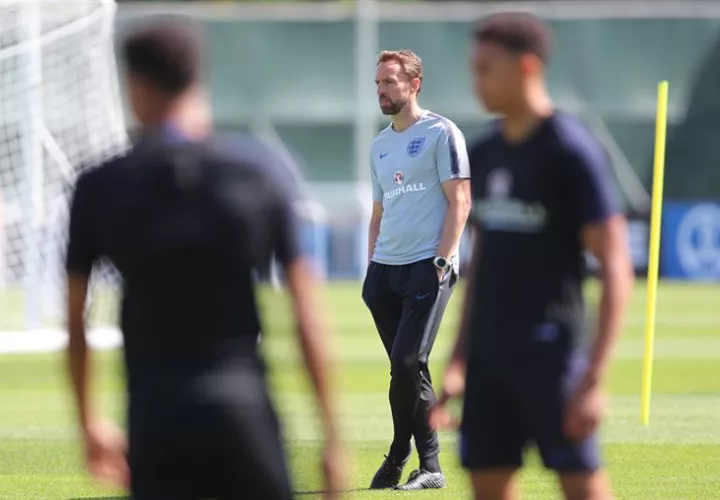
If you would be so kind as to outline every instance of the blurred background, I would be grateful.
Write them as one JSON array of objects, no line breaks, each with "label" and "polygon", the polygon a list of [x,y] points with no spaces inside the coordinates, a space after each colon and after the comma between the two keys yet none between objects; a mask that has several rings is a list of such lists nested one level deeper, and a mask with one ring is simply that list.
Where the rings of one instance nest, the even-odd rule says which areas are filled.
[{"label": "blurred background", "polygon": [[[700,217],[685,242],[676,241],[675,229],[689,203],[720,199],[720,170],[716,167],[720,98],[715,90],[720,70],[720,9],[715,2],[657,1],[650,2],[585,0],[570,2],[372,2],[260,3],[120,2],[117,24],[119,34],[135,17],[170,10],[195,15],[205,24],[212,64],[208,79],[218,128],[247,131],[277,139],[299,161],[311,198],[319,203],[326,230],[307,241],[329,278],[357,278],[363,276],[365,253],[364,217],[369,211],[367,152],[371,138],[388,123],[380,113],[374,95],[374,56],[382,49],[411,48],[423,58],[425,75],[421,105],[456,121],[470,142],[489,120],[471,94],[467,63],[468,34],[474,20],[499,9],[530,9],[548,20],[556,32],[556,49],[550,72],[550,90],[561,108],[580,114],[603,140],[612,157],[619,190],[632,221],[633,252],[638,271],[643,272],[647,258],[647,211],[651,187],[657,82],[670,80],[670,117],[666,181],[667,221],[662,272],[667,278],[720,278],[720,221],[716,210],[713,217]],[[463,245],[464,257],[470,246]]]},{"label": "blurred background", "polygon": [[[77,427],[65,376],[62,267],[69,195],[78,170],[126,149],[135,126],[124,102],[123,69],[117,65],[112,42],[148,16],[165,13],[194,16],[205,26],[209,64],[206,79],[217,129],[249,133],[270,143],[295,160],[307,200],[302,245],[326,279],[323,314],[329,316],[339,340],[332,353],[337,359],[341,424],[356,465],[349,478],[353,489],[365,487],[386,450],[393,428],[386,396],[390,369],[370,316],[360,298],[360,280],[365,271],[367,226],[370,209],[368,149],[375,134],[389,123],[378,109],[374,83],[376,56],[381,49],[411,48],[424,59],[422,106],[456,121],[470,143],[490,121],[472,95],[467,59],[470,28],[479,17],[502,10],[528,10],[547,20],[555,30],[555,54],[549,70],[550,90],[561,109],[579,114],[604,143],[611,157],[616,185],[630,220],[632,253],[638,277],[623,331],[607,380],[610,408],[603,434],[604,450],[619,500],[717,499],[720,464],[720,286],[720,0],[601,0],[509,2],[497,1],[226,1],[0,0],[0,450],[0,499],[121,499],[87,480],[77,439]],[[260,285],[257,300],[265,311],[262,350],[286,434],[288,455],[298,491],[310,499],[322,484],[316,459],[322,445],[313,402],[294,340],[294,320],[285,294]],[[645,326],[649,207],[652,178],[657,85],[663,79],[670,83],[668,132],[651,426],[639,426],[639,390]],[[92,382],[104,412],[124,421],[124,388],[114,275],[105,267],[98,272],[91,296],[89,344],[109,351],[95,354],[97,373]],[[441,434],[448,489],[418,498],[457,500],[471,496],[457,460],[455,432]],[[463,285],[461,281],[449,307],[430,361],[437,380],[453,343]],[[555,481],[544,475],[536,455],[531,455],[521,488],[529,499],[558,499]],[[590,279],[586,289],[591,317],[598,300],[598,283]],[[348,498],[395,498],[358,491]],[[464,258],[470,249],[466,240],[460,248]]]},{"label": "blurred background", "polygon": [[[111,41],[145,16],[169,13],[197,17],[205,27],[209,64],[206,79],[217,129],[250,133],[275,144],[295,159],[307,190],[309,222],[303,242],[321,274],[331,279],[359,279],[364,275],[367,216],[370,212],[368,149],[373,136],[389,122],[378,110],[374,86],[375,55],[382,49],[411,48],[423,58],[425,76],[420,105],[455,120],[470,143],[489,120],[471,93],[467,64],[468,33],[475,19],[499,10],[530,10],[547,19],[555,31],[555,52],[549,75],[550,89],[560,108],[579,114],[604,142],[612,158],[616,181],[631,223],[633,254],[638,274],[647,267],[649,193],[651,189],[657,82],[666,79],[671,83],[661,273],[666,278],[712,280],[720,278],[720,188],[720,168],[716,165],[720,146],[720,96],[716,90],[720,69],[720,3],[712,1],[671,0],[406,2],[376,0],[292,2],[111,1],[107,0],[22,2],[6,0],[0,57],[3,137],[0,141],[0,282],[4,287],[51,288],[48,280],[57,274],[63,199],[78,167],[123,147],[133,124],[123,100],[123,69],[114,65]],[[28,303],[28,323],[39,323],[41,304]],[[469,252],[467,241],[460,248],[464,260]]]}]

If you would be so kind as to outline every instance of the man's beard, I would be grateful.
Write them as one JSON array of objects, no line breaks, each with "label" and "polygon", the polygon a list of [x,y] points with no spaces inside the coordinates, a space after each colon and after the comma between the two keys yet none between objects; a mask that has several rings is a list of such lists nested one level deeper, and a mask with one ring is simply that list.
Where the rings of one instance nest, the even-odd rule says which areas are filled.
[{"label": "man's beard", "polygon": [[380,102],[380,109],[384,115],[395,115],[399,113],[404,107],[408,102],[405,100],[394,101],[389,98],[385,98],[385,103]]}]

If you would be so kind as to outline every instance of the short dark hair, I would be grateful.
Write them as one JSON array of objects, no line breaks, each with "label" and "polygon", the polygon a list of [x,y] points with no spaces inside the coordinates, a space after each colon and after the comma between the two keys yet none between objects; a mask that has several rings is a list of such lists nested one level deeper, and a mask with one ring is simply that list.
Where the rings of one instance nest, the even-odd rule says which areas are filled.
[{"label": "short dark hair", "polygon": [[516,54],[530,53],[536,55],[542,62],[548,62],[552,51],[552,33],[550,27],[535,15],[524,12],[511,12],[492,15],[480,20],[477,24],[473,34],[475,41],[496,44]]},{"label": "short dark hair", "polygon": [[199,25],[189,20],[175,17],[164,16],[149,21],[126,38],[123,45],[123,58],[129,72],[140,77],[161,91],[171,96],[179,94],[189,88],[199,79],[202,47]]},{"label": "short dark hair", "polygon": [[[398,63],[401,67],[403,72],[408,79],[419,78],[421,86],[423,79],[423,68],[421,59],[415,52],[404,49],[402,50],[385,50],[380,53],[377,60],[377,65],[382,63],[394,61]],[[421,92],[419,88],[418,93]]]}]

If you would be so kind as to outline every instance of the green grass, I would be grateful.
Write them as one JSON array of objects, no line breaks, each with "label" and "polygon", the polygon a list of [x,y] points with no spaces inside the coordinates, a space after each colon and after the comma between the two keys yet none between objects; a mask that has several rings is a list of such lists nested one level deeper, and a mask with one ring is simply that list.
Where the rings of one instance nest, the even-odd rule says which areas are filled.
[{"label": "green grass", "polygon": [[[610,410],[602,433],[605,456],[618,499],[701,500],[720,498],[720,287],[664,283],[659,291],[654,390],[651,424],[647,429],[639,424],[639,399],[644,317],[644,284],[637,285],[626,325],[609,377]],[[1,356],[0,361],[0,499],[73,499],[112,498],[120,495],[90,483],[83,470],[61,354]],[[352,457],[351,489],[365,488],[388,447],[392,429],[387,398],[389,368],[370,318],[360,300],[357,284],[332,284],[324,296],[324,309],[330,313],[336,331],[342,426]],[[319,437],[306,378],[300,367],[285,296],[267,292],[262,295],[266,313],[266,335],[263,349],[270,363],[275,400],[283,419],[296,490],[310,493],[322,487],[318,469]],[[107,352],[95,355],[97,372],[93,385],[106,414],[122,421],[124,405],[119,353]],[[450,486],[442,491],[412,493],[413,498],[454,499],[471,498],[466,478],[457,463],[454,433],[442,433],[442,459]],[[543,471],[534,452],[528,455],[528,468],[520,475],[524,498],[543,500],[559,498],[554,478]],[[433,371],[439,376],[457,323],[458,294],[453,300],[432,358]],[[0,329],[18,329],[22,324],[22,297],[18,294],[0,295]],[[347,498],[378,499],[403,497],[399,492],[349,492]],[[596,285],[589,285],[591,301],[597,297]],[[299,498],[319,498],[311,493]],[[107,311],[107,303],[98,307]]]}]

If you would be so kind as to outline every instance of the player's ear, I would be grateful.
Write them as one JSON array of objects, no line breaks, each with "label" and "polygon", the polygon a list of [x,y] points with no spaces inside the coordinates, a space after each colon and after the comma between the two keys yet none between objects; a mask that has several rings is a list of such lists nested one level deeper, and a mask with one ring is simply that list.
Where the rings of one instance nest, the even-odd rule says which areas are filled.
[{"label": "player's ear", "polygon": [[413,78],[411,81],[411,87],[416,94],[420,93],[421,86],[421,82],[419,78]]},{"label": "player's ear", "polygon": [[533,76],[542,73],[543,64],[539,57],[534,54],[521,54],[519,57],[519,63],[521,71],[524,76]]}]

